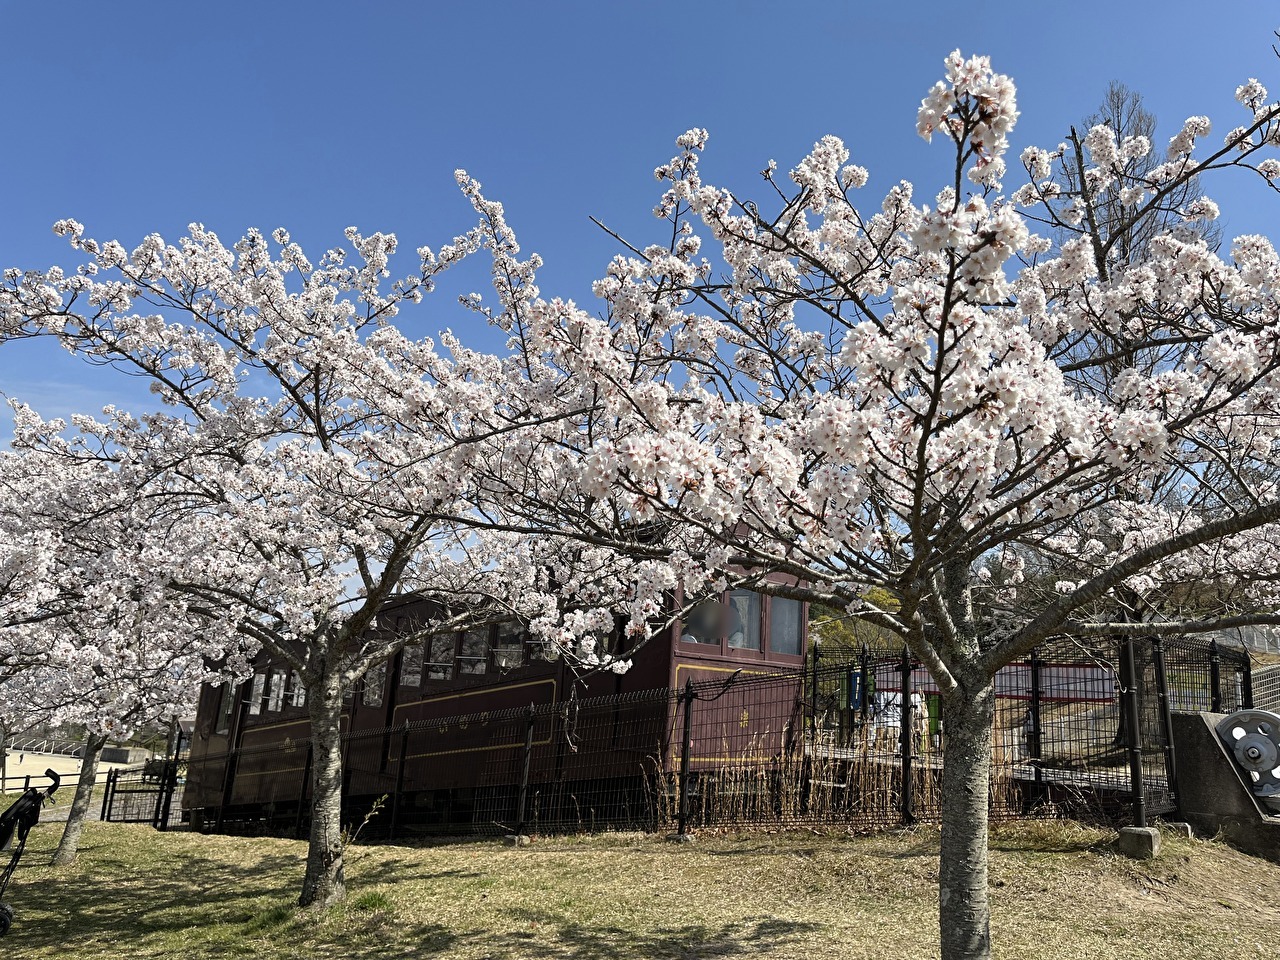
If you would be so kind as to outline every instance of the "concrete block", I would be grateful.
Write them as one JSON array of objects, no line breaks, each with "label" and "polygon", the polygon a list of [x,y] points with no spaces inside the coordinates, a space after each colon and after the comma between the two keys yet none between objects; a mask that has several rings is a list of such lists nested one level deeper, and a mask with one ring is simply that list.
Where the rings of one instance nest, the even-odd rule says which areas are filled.
[{"label": "concrete block", "polygon": [[667,837],[667,841],[678,843],[693,843],[695,838],[692,834],[688,833],[683,834],[675,833]]},{"label": "concrete block", "polygon": [[1159,854],[1162,843],[1162,839],[1159,829],[1154,827],[1140,827],[1131,826],[1120,829],[1118,846],[1122,854],[1136,860],[1148,860],[1155,859]]},{"label": "concrete block", "polygon": [[526,847],[531,843],[531,839],[528,835],[513,834],[504,836],[504,843],[509,846],[518,847]]},{"label": "concrete block", "polygon": [[1161,830],[1173,836],[1190,839],[1194,837],[1194,832],[1191,825],[1185,822],[1174,822],[1162,821],[1159,826]]}]

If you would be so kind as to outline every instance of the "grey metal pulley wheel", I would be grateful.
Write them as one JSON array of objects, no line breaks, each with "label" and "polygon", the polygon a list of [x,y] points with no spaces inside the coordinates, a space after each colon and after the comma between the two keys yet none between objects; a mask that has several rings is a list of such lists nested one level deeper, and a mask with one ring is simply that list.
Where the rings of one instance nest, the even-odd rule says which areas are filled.
[{"label": "grey metal pulley wheel", "polygon": [[1254,795],[1273,812],[1280,813],[1280,715],[1265,710],[1245,709],[1228,716],[1217,724],[1216,732],[1239,766],[1250,778]]}]

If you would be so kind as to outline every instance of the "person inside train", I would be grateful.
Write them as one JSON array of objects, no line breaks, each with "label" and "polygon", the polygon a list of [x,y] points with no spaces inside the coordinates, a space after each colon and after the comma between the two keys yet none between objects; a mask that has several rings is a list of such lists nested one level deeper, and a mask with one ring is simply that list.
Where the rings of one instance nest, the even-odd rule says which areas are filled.
[{"label": "person inside train", "polygon": [[724,614],[723,605],[718,599],[711,599],[699,603],[690,610],[684,622],[681,638],[682,643],[719,644]]}]

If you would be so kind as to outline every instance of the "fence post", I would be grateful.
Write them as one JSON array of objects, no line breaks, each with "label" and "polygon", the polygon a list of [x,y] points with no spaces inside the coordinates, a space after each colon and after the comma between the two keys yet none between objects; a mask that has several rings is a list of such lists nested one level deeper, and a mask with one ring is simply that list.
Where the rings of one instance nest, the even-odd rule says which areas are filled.
[{"label": "fence post", "polygon": [[108,770],[105,781],[100,814],[100,820],[103,822],[109,822],[109,817],[110,799],[113,780],[114,770]]},{"label": "fence post", "polygon": [[1142,747],[1137,692],[1137,677],[1132,638],[1126,638],[1122,643],[1122,670],[1122,706],[1125,712],[1126,744],[1129,754],[1130,773],[1134,826],[1147,827],[1145,795],[1142,773]]},{"label": "fence post", "polygon": [[1210,682],[1211,702],[1210,711],[1216,713],[1221,712],[1222,701],[1221,692],[1221,680],[1220,651],[1216,640],[1211,640],[1209,648]]},{"label": "fence post", "polygon": [[864,642],[860,650],[861,692],[862,696],[860,706],[861,722],[864,734],[869,714],[869,701],[871,694],[869,675],[869,646]]},{"label": "fence post", "polygon": [[298,798],[297,808],[295,814],[294,835],[296,839],[302,839],[302,831],[301,826],[311,771],[314,741],[309,741],[306,755]]},{"label": "fence post", "polygon": [[1252,671],[1251,667],[1252,659],[1247,649],[1246,650],[1243,663],[1242,684],[1241,696],[1242,700],[1241,705],[1242,709],[1253,709],[1254,707],[1252,684]]},{"label": "fence post", "polygon": [[912,759],[914,732],[913,727],[913,713],[910,689],[911,685],[912,663],[909,649],[904,645],[901,664],[901,698],[900,721],[901,725],[902,789],[901,797],[902,807],[901,813],[903,824],[908,825],[914,822],[913,805],[913,796]]},{"label": "fence post", "polygon": [[395,788],[392,800],[392,806],[388,837],[389,842],[395,840],[405,776],[405,768],[410,730],[409,721],[406,720],[402,731],[397,766]]},{"label": "fence post", "polygon": [[681,837],[688,834],[688,786],[692,733],[692,715],[695,693],[692,678],[688,678],[682,698],[684,702],[684,713],[679,778],[678,833]]},{"label": "fence post", "polygon": [[1153,636],[1152,641],[1155,676],[1165,759],[1166,779],[1170,795],[1176,807],[1180,811],[1180,803],[1177,782],[1176,757],[1172,731],[1172,714],[1168,687],[1167,672],[1162,639],[1158,636]]},{"label": "fence post", "polygon": [[817,721],[819,690],[819,679],[818,674],[820,663],[819,642],[815,636],[812,646],[812,660],[813,670],[811,682],[810,701],[810,730],[815,752],[817,744]]},{"label": "fence post", "polygon": [[517,802],[517,821],[515,833],[518,837],[525,835],[526,823],[527,796],[536,719],[536,706],[531,702],[527,712],[526,734]]},{"label": "fence post", "polygon": [[1030,654],[1030,683],[1029,726],[1026,732],[1028,757],[1034,765],[1035,787],[1032,806],[1044,801],[1044,789],[1042,759],[1042,702],[1041,671],[1043,663],[1039,656],[1038,648],[1033,648]]},{"label": "fence post", "polygon": [[31,778],[29,774],[24,777],[24,792],[30,789],[30,784]]},{"label": "fence post", "polygon": [[235,768],[240,750],[229,750],[226,757],[226,765],[224,771],[224,779],[222,796],[220,802],[215,828],[215,832],[221,833],[223,827],[226,807],[230,805],[234,789]]},{"label": "fence post", "polygon": [[[162,770],[157,783],[156,800],[153,810],[152,817],[152,825],[154,829],[160,830],[161,818],[165,803],[165,799],[164,795],[167,782],[167,763],[166,769]],[[145,776],[145,766],[144,768],[144,778]]]},{"label": "fence post", "polygon": [[178,761],[176,758],[166,762],[163,783],[163,798],[158,827],[161,831],[167,831],[172,810],[172,801],[177,785]]}]

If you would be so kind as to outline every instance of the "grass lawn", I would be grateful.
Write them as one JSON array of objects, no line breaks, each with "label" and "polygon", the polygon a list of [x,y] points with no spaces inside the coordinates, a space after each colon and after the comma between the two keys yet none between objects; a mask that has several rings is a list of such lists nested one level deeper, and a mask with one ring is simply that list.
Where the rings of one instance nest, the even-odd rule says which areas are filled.
[{"label": "grass lawn", "polygon": [[[350,850],[351,897],[345,906],[321,913],[293,908],[305,845],[293,841],[158,833],[149,827],[90,823],[77,865],[59,871],[46,866],[60,827],[43,824],[33,832],[27,856],[6,898],[19,912],[12,931],[0,944],[0,957],[88,960],[92,958],[359,958],[432,957],[501,960],[693,958],[908,958],[936,956],[936,831],[927,829],[869,838],[801,833],[702,836],[692,845],[674,845],[655,836],[623,835],[541,840],[524,849],[505,848],[499,841],[472,841],[421,847],[359,846]],[[1235,958],[1272,955],[1280,918],[1280,871],[1217,843],[1167,839],[1163,857],[1152,864],[1131,863],[1110,850],[1111,834],[1060,822],[1005,826],[993,837],[992,872],[997,956],[1012,958]]]}]

